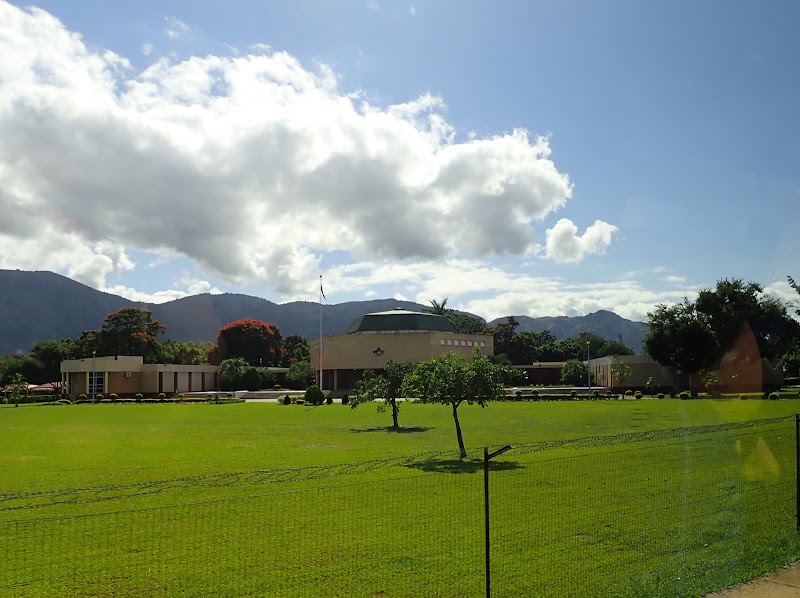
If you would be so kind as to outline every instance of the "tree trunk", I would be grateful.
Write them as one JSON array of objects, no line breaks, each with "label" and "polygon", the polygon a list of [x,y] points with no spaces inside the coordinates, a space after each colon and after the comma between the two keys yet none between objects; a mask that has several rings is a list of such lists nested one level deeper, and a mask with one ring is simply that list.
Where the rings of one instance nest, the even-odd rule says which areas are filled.
[{"label": "tree trunk", "polygon": [[466,458],[467,454],[465,449],[461,430],[457,412],[458,407],[461,401],[452,403],[453,415],[456,431],[460,454],[460,458],[462,459]]},{"label": "tree trunk", "polygon": [[393,425],[394,428],[399,428],[398,419],[398,414],[399,410],[396,399],[392,399],[391,402],[392,411]]}]

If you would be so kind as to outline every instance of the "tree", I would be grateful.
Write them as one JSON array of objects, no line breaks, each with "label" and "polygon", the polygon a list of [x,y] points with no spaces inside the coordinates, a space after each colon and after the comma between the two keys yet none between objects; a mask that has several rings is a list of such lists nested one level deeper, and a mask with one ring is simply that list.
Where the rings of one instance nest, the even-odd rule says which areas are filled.
[{"label": "tree", "polygon": [[617,340],[608,340],[599,350],[596,354],[592,353],[592,357],[600,357],[622,355],[634,355],[634,351],[622,342]]},{"label": "tree", "polygon": [[240,357],[246,360],[248,364],[255,366],[280,366],[281,360],[282,337],[280,331],[275,325],[252,319],[243,319],[228,324],[219,330],[217,338],[217,346],[220,360],[224,360],[236,357]]},{"label": "tree", "polygon": [[486,322],[479,318],[474,317],[451,310],[448,310],[445,315],[453,325],[457,333],[462,334],[479,334],[486,328]]},{"label": "tree", "polygon": [[158,335],[164,333],[166,329],[158,320],[153,319],[151,311],[134,307],[125,307],[107,316],[104,323],[99,331],[86,331],[81,338],[91,342],[83,343],[79,340],[78,345],[89,351],[81,356],[86,357],[91,356],[91,349],[96,350],[99,355],[141,355],[146,363],[156,363],[161,361],[160,345],[157,339]]},{"label": "tree", "polygon": [[375,375],[372,370],[366,370],[357,384],[355,393],[350,399],[350,404],[353,409],[363,402],[372,402],[381,399],[377,406],[378,413],[384,412],[388,406],[391,410],[394,430],[399,428],[398,418],[399,408],[398,398],[402,396],[402,386],[405,379],[414,369],[414,364],[407,362],[400,362],[390,361],[387,365],[385,375]]},{"label": "tree", "polygon": [[208,364],[208,354],[213,345],[210,341],[206,341],[199,343],[188,341],[178,341],[170,340],[162,343],[162,353],[163,363],[189,365],[204,365]]},{"label": "tree", "polygon": [[20,372],[12,375],[10,384],[12,397],[14,401],[15,407],[19,407],[19,401],[22,396],[27,394],[28,387],[25,379]]},{"label": "tree", "polygon": [[589,371],[587,365],[582,361],[575,359],[570,359],[564,365],[561,372],[561,383],[566,385],[579,387],[580,386],[585,386],[589,380]]},{"label": "tree", "polygon": [[76,350],[75,341],[68,339],[54,339],[36,342],[29,351],[29,357],[23,365],[23,373],[26,379],[32,383],[39,384],[60,380],[60,365],[63,360],[76,358]]},{"label": "tree", "polygon": [[461,459],[467,457],[458,416],[458,408],[465,400],[469,403],[477,402],[483,408],[488,401],[502,397],[504,393],[503,380],[505,367],[493,364],[486,356],[476,352],[470,362],[462,356],[451,353],[446,353],[416,365],[411,373],[406,377],[402,387],[402,394],[407,397],[417,397],[424,403],[435,403],[451,405]]},{"label": "tree", "polygon": [[428,311],[436,315],[445,315],[450,311],[446,306],[448,298],[446,298],[440,302],[434,299],[429,301],[431,307]]},{"label": "tree", "polygon": [[16,374],[23,375],[23,368],[27,358],[21,355],[9,354],[4,355],[0,355],[0,389],[5,386],[11,384]]},{"label": "tree", "polygon": [[694,304],[685,299],[684,301],[673,306],[657,305],[655,310],[649,313],[647,322],[648,332],[645,338],[645,349],[648,355],[660,364],[686,373],[691,375],[715,365],[719,358],[719,343],[705,314],[697,312]]},{"label": "tree", "polygon": [[615,356],[612,358],[611,369],[611,378],[612,386],[617,385],[621,387],[623,394],[625,390],[625,383],[632,373],[632,367],[627,363]]},{"label": "tree", "polygon": [[308,344],[306,340],[303,336],[295,334],[284,337],[281,352],[281,363],[282,367],[289,367],[296,361],[310,361],[310,352]]},{"label": "tree", "polygon": [[682,303],[672,306],[659,305],[648,316],[649,331],[645,340],[645,347],[648,354],[661,364],[680,370],[690,375],[715,368],[725,355],[728,362],[742,360],[750,363],[761,358],[771,360],[785,357],[800,340],[800,324],[789,315],[787,305],[775,297],[763,293],[763,287],[756,283],[745,283],[740,279],[724,279],[719,281],[714,289],[702,289],[694,303],[685,298]]},{"label": "tree", "polygon": [[243,358],[238,357],[224,360],[220,363],[219,370],[219,382],[220,390],[235,390],[240,389],[243,385],[243,380],[245,373],[249,367],[247,361]]},{"label": "tree", "polygon": [[305,360],[293,362],[289,367],[289,370],[286,375],[286,381],[288,386],[293,389],[307,389],[309,385],[313,383],[315,379],[315,374],[311,367],[310,361]]},{"label": "tree", "polygon": [[514,335],[519,323],[514,316],[508,316],[507,321],[499,322],[495,326],[485,328],[484,332],[493,336],[494,342],[494,355],[504,354],[508,355]]}]

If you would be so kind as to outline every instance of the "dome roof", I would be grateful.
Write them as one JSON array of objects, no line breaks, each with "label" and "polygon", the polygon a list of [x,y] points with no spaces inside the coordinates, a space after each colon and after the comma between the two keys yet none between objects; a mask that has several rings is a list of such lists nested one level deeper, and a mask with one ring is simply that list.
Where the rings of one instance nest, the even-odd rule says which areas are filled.
[{"label": "dome roof", "polygon": [[354,319],[346,333],[383,332],[414,331],[430,331],[455,332],[453,325],[445,316],[428,313],[410,311],[398,308],[390,311],[371,313]]}]

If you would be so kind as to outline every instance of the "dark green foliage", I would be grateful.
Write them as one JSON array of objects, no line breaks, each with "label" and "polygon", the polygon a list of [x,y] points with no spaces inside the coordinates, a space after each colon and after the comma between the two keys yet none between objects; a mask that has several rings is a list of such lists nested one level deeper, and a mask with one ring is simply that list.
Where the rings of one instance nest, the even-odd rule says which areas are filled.
[{"label": "dark green foliage", "polygon": [[61,361],[78,357],[75,341],[68,339],[39,341],[29,349],[29,357],[23,364],[23,374],[28,381],[35,384],[40,384],[60,380],[60,365]]},{"label": "dark green foliage", "polygon": [[23,371],[23,366],[27,360],[26,356],[9,354],[0,356],[0,388],[10,384],[16,373],[24,376]]},{"label": "dark green foliage", "polygon": [[277,380],[277,375],[273,372],[263,370],[258,372],[260,379],[260,389],[271,389],[280,390],[280,385],[276,384]]},{"label": "dark green foliage", "polygon": [[161,344],[161,350],[163,363],[171,364],[194,365],[204,365],[208,364],[208,354],[213,345],[209,340],[201,343],[197,343],[190,341],[180,341],[168,340]]},{"label": "dark green foliage", "polygon": [[635,390],[634,397],[636,399],[642,399],[643,395],[643,394],[641,391],[637,390],[636,392]]},{"label": "dark green foliage", "polygon": [[629,389],[624,392],[624,395],[627,397],[633,396],[633,391]]},{"label": "dark green foliage", "polygon": [[684,400],[691,398],[691,396],[689,392],[688,391],[684,391],[680,393],[679,392],[678,398]]},{"label": "dark green foliage", "polygon": [[329,405],[333,404],[333,397],[329,395],[326,399],[325,402],[325,403]]},{"label": "dark green foliage", "polygon": [[769,399],[772,400],[776,400],[780,398],[780,395],[776,392],[771,392],[769,395]]},{"label": "dark green foliage", "polygon": [[562,370],[560,379],[562,384],[573,386],[587,386],[589,374],[589,371],[585,363],[578,360],[571,360],[566,362]]},{"label": "dark green foliage", "polygon": [[570,395],[573,399],[577,397],[577,391],[573,389],[573,390],[570,391]]},{"label": "dark green foliage", "polygon": [[285,405],[289,405],[293,402],[289,394],[285,395],[283,399],[282,398],[282,403]]},{"label": "dark green foliage", "polygon": [[252,391],[258,391],[261,387],[261,377],[257,369],[253,367],[249,367],[242,373],[240,382],[241,389]]},{"label": "dark green foliage", "polygon": [[305,394],[305,402],[314,405],[321,405],[325,398],[323,391],[316,384],[312,384],[314,385],[309,386]]},{"label": "dark green foliage", "polygon": [[158,320],[153,319],[151,311],[134,307],[125,307],[107,316],[100,330],[90,331],[85,331],[81,338],[75,341],[77,357],[91,357],[93,349],[99,355],[127,355],[142,356],[145,363],[158,363],[163,361],[161,346],[157,339],[158,335],[163,334],[166,329]]},{"label": "dark green foliage", "polygon": [[344,394],[341,401],[342,405],[348,405],[349,401],[349,396],[350,395]]},{"label": "dark green foliage", "polygon": [[665,398],[665,394],[663,393],[658,393],[657,398],[659,399],[663,399]]},{"label": "dark green foliage", "polygon": [[292,363],[289,367],[286,377],[286,381],[289,388],[297,390],[303,390],[308,388],[315,380],[315,374],[309,361],[303,360]]},{"label": "dark green foliage", "polygon": [[446,353],[416,365],[411,373],[405,377],[400,393],[407,397],[419,398],[421,402],[445,404],[451,406],[461,459],[467,457],[458,416],[458,408],[462,402],[477,403],[482,407],[489,401],[502,398],[504,394],[503,380],[506,375],[506,367],[493,364],[485,355],[475,352],[470,362],[462,356],[452,353]]}]

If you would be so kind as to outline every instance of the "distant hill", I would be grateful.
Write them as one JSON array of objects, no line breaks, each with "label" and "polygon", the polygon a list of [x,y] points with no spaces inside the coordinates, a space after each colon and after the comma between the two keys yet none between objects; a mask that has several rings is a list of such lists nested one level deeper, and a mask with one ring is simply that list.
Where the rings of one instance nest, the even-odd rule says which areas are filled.
[{"label": "distant hill", "polygon": [[[297,302],[278,304],[259,298],[240,294],[196,295],[161,304],[151,304],[131,301],[115,295],[104,293],[55,273],[12,270],[0,270],[0,354],[28,350],[36,341],[57,338],[77,338],[85,330],[99,328],[108,314],[128,305],[152,310],[155,317],[167,327],[166,339],[201,341],[215,341],[218,330],[227,323],[244,318],[263,320],[277,325],[284,335],[299,334],[311,340],[319,335],[320,306],[312,302]],[[624,342],[640,352],[645,325],[624,319],[611,312],[602,311],[582,317],[531,318],[526,316],[517,316],[520,323],[519,331],[549,329],[558,339],[574,336],[583,331],[594,332],[612,340],[622,334]],[[353,319],[366,313],[389,310],[397,307],[420,311],[429,306],[390,298],[337,304],[323,304],[323,334],[344,333]]]},{"label": "distant hill", "polygon": [[[588,332],[596,334],[610,340],[621,340],[638,354],[643,352],[644,340],[647,330],[645,323],[628,320],[610,311],[602,310],[584,316],[570,317],[565,316],[545,317],[513,316],[519,321],[518,332],[528,331],[537,332],[548,330],[559,340],[578,336],[582,332]],[[499,318],[489,323],[493,326],[507,318]]]}]

